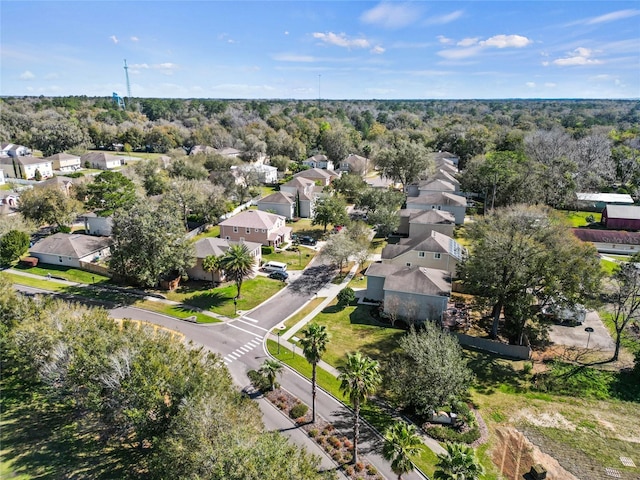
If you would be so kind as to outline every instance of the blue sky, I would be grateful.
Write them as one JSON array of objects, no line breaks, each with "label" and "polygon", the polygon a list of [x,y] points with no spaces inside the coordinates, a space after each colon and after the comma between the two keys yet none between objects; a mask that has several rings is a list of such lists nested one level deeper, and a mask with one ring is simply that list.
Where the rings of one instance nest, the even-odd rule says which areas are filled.
[{"label": "blue sky", "polygon": [[387,1],[142,1],[138,2],[92,1],[75,2],[3,0],[0,6],[0,95],[71,95],[110,96],[112,92],[127,95],[123,59],[128,62],[133,97],[347,99],[640,98],[640,1]]}]

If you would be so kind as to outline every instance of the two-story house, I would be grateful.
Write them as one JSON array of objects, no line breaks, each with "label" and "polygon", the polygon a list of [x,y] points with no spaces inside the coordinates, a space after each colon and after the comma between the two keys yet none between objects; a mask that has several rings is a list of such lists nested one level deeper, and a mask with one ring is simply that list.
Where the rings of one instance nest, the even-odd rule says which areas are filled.
[{"label": "two-story house", "polygon": [[381,254],[382,262],[405,266],[416,266],[447,271],[450,275],[455,277],[458,263],[462,260],[466,252],[464,248],[452,238],[435,231],[413,238],[401,239],[398,244],[390,244],[384,247]]},{"label": "two-story house", "polygon": [[448,211],[454,215],[456,225],[463,224],[467,205],[467,201],[465,197],[448,192],[438,192],[436,191],[423,194],[416,197],[407,197],[406,209],[421,210],[431,210],[431,209]]},{"label": "two-story house", "polygon": [[322,191],[324,187],[317,186],[313,180],[301,177],[295,177],[291,180],[283,184],[280,188],[281,192],[291,195],[294,202],[294,215],[301,218],[312,218],[315,212],[315,202]]},{"label": "two-story house", "polygon": [[369,167],[369,163],[368,159],[359,155],[353,154],[349,154],[346,158],[340,161],[339,166],[339,171],[363,176],[367,174]]},{"label": "two-story house", "polygon": [[286,227],[285,216],[270,213],[258,210],[245,210],[237,215],[225,220],[219,224],[220,230],[220,238],[233,241],[240,242],[246,241],[259,243],[265,246],[278,246],[291,240],[291,227]]},{"label": "two-story house", "polygon": [[28,147],[21,145],[10,143],[4,143],[0,145],[0,155],[3,156],[16,157],[23,156],[27,156],[31,155],[31,151]]},{"label": "two-story house", "polygon": [[283,216],[288,220],[290,220],[296,216],[296,196],[287,192],[279,191],[258,200],[257,204],[258,210],[277,214]]},{"label": "two-story house", "polygon": [[400,223],[398,230],[399,234],[414,238],[421,235],[430,234],[431,231],[436,231],[449,237],[453,237],[455,225],[455,218],[453,214],[449,212],[441,210],[419,210],[403,209],[399,211]]},{"label": "two-story house", "polygon": [[65,153],[58,153],[46,158],[46,160],[52,161],[53,169],[62,172],[73,172],[81,168],[81,161],[79,156]]},{"label": "two-story house", "polygon": [[339,177],[339,174],[331,170],[325,170],[316,168],[312,168],[307,170],[301,171],[294,175],[294,178],[305,178],[311,180],[315,182],[321,186],[326,186],[330,184],[333,180],[335,178]]},{"label": "two-story house", "polygon": [[41,178],[48,178],[53,176],[52,162],[46,159],[30,156],[2,156],[0,159],[0,169],[2,169],[6,178],[28,179],[35,179],[39,175],[35,172],[39,172]]},{"label": "two-story house", "polygon": [[303,165],[307,165],[311,168],[316,168],[328,170],[334,170],[334,164],[332,160],[329,160],[327,156],[323,154],[317,154],[308,158],[302,162]]}]

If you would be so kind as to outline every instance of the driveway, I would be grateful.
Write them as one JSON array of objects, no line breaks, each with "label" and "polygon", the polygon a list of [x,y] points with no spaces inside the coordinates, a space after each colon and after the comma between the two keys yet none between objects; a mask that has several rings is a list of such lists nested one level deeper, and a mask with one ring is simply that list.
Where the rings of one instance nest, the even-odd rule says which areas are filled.
[{"label": "driveway", "polygon": [[[570,347],[575,347],[586,348],[588,343],[589,349],[614,352],[615,344],[608,331],[602,322],[596,310],[587,313],[585,322],[581,325],[573,326],[557,325],[553,325],[550,331],[550,338],[553,343],[557,345],[562,345]],[[588,327],[592,327],[594,331],[590,334],[584,330]]]}]

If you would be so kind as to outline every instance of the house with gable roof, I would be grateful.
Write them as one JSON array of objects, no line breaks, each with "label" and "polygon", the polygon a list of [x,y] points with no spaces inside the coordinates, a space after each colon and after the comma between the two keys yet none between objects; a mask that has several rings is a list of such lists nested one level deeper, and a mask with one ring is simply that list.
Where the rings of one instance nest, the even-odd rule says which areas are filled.
[{"label": "house with gable roof", "polygon": [[334,165],[333,161],[329,160],[327,156],[323,154],[316,154],[302,161],[302,164],[310,167],[311,168],[315,168],[329,170],[334,170]]},{"label": "house with gable roof", "polygon": [[21,156],[27,156],[31,155],[32,151],[28,147],[21,145],[10,143],[4,143],[0,145],[0,156],[7,156],[15,158]]},{"label": "house with gable roof", "polygon": [[382,302],[384,312],[397,318],[405,318],[417,323],[421,323],[427,320],[441,320],[443,313],[446,309],[451,292],[451,278],[447,271],[415,266],[409,267],[385,263],[372,263],[365,273],[367,280],[367,286],[365,298]]},{"label": "house with gable roof", "polygon": [[[213,256],[219,257],[225,254],[232,245],[236,245],[239,243],[221,238],[217,238],[207,237],[199,240],[194,244],[196,263],[193,267],[187,269],[187,273],[190,279],[199,280],[211,281],[213,276],[213,282],[221,282],[224,278],[223,273],[219,271],[215,272],[208,272],[203,267],[203,262],[206,257]],[[246,247],[254,260],[253,270],[258,271],[262,260],[261,251],[262,244],[254,242],[242,242]]]},{"label": "house with gable roof", "polygon": [[296,215],[296,199],[294,195],[281,191],[279,191],[262,198],[257,202],[258,210],[274,213],[283,216],[288,220],[291,220]]},{"label": "house with gable roof", "polygon": [[37,242],[31,247],[29,252],[30,256],[38,258],[40,263],[44,263],[58,265],[62,265],[77,268],[82,268],[81,262],[89,263],[101,259],[107,258],[110,254],[111,239],[107,237],[100,237],[78,234],[56,233]]},{"label": "house with gable roof", "polygon": [[239,242],[255,242],[265,246],[277,246],[290,241],[292,228],[286,226],[285,220],[285,216],[270,213],[258,210],[246,210],[225,220],[219,224],[220,230],[220,237],[227,240]]},{"label": "house with gable roof", "polygon": [[443,234],[449,237],[453,237],[455,225],[455,218],[453,214],[449,212],[441,210],[423,210],[403,209],[399,211],[400,220],[400,224],[398,228],[398,233],[412,238],[435,231]]},{"label": "house with gable roof", "polygon": [[467,205],[467,201],[465,197],[448,192],[429,192],[415,197],[407,197],[406,209],[421,210],[441,210],[449,212],[453,214],[455,218],[456,225],[463,224]]},{"label": "house with gable roof", "polygon": [[331,170],[325,170],[317,168],[313,168],[301,171],[295,174],[293,178],[305,178],[312,181],[316,182],[321,186],[326,186],[330,184],[335,178],[339,177],[339,174]]},{"label": "house with gable roof", "polygon": [[342,172],[346,172],[363,176],[368,173],[369,165],[369,160],[362,156],[354,154],[349,154],[346,158],[340,161],[339,166],[339,170]]},{"label": "house with gable roof", "polygon": [[401,239],[398,244],[389,244],[384,247],[381,254],[382,262],[404,266],[417,266],[447,271],[450,275],[455,277],[457,266],[466,254],[466,250],[452,238],[438,232],[434,231],[415,237]]},{"label": "house with gable roof", "polygon": [[41,178],[49,178],[53,176],[52,161],[38,157],[28,156],[0,156],[0,169],[2,169],[6,178],[28,179],[33,179],[37,176],[36,172],[40,173]]},{"label": "house with gable roof", "polygon": [[92,168],[103,170],[107,170],[117,168],[124,164],[124,160],[120,157],[104,152],[88,152],[80,157],[82,166],[88,162]]},{"label": "house with gable roof", "polygon": [[640,206],[628,205],[622,205],[608,204],[604,209],[602,213],[602,222],[607,229],[629,230],[636,231],[640,231]]},{"label": "house with gable roof", "polygon": [[303,218],[312,218],[315,212],[314,206],[317,199],[322,193],[323,187],[316,185],[314,181],[303,177],[294,177],[293,179],[281,185],[280,190],[282,193],[289,194],[293,200],[297,205],[294,204],[294,215]]},{"label": "house with gable roof", "polygon": [[51,160],[53,167],[53,169],[62,172],[73,172],[81,168],[81,158],[80,156],[64,153],[57,153],[46,158],[46,160]]}]

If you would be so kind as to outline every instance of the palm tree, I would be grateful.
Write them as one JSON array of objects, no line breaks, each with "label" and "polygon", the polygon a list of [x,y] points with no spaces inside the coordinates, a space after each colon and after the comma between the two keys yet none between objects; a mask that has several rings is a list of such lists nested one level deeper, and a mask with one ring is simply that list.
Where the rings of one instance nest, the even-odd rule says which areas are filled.
[{"label": "palm tree", "polygon": [[241,288],[243,280],[251,274],[255,260],[247,248],[244,244],[231,245],[221,260],[221,266],[228,278],[233,279],[237,287],[237,298],[240,298]]},{"label": "palm tree", "polygon": [[300,340],[305,358],[312,365],[312,423],[315,423],[316,419],[316,367],[326,349],[329,337],[325,326],[312,323],[307,326],[302,332],[305,336]]},{"label": "palm tree", "polygon": [[212,287],[214,283],[214,273],[218,272],[222,270],[221,266],[222,256],[210,255],[203,259],[202,264],[202,268],[206,271],[211,273]]},{"label": "palm tree", "polygon": [[434,473],[434,479],[439,480],[478,480],[484,473],[484,469],[477,459],[474,450],[466,445],[458,444],[446,444],[447,454],[438,454],[439,461],[436,465],[437,469]]},{"label": "palm tree", "polygon": [[398,475],[398,480],[402,480],[402,475],[413,470],[414,466],[410,458],[419,454],[421,442],[415,426],[402,421],[397,421],[388,428],[385,433],[385,441],[382,452],[385,459],[391,462],[392,471]]},{"label": "palm tree", "polygon": [[276,383],[276,378],[279,373],[280,375],[283,369],[282,364],[278,361],[274,359],[266,359],[262,364],[259,369],[259,373],[267,382],[270,390],[274,390]]},{"label": "palm tree", "polygon": [[359,433],[360,407],[375,391],[381,382],[381,376],[379,370],[379,363],[371,358],[364,356],[359,352],[354,353],[348,353],[346,363],[338,369],[341,372],[337,379],[341,382],[340,387],[341,392],[348,397],[354,409],[354,441],[353,464],[357,463]]}]

